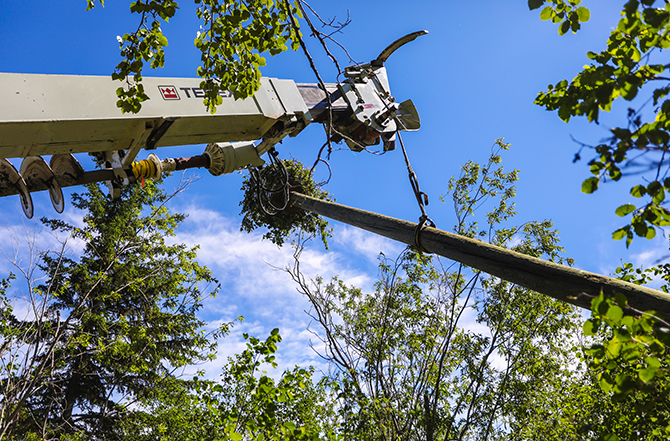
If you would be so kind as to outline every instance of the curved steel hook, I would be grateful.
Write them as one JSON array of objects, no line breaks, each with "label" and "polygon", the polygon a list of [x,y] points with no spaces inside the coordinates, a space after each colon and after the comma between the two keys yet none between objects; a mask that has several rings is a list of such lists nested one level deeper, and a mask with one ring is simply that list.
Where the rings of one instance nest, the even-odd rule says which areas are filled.
[{"label": "curved steel hook", "polygon": [[414,40],[418,37],[426,34],[429,32],[426,30],[421,30],[406,35],[400,38],[395,41],[382,51],[378,57],[370,63],[372,66],[377,67],[381,66],[385,63],[392,53],[404,45]]}]

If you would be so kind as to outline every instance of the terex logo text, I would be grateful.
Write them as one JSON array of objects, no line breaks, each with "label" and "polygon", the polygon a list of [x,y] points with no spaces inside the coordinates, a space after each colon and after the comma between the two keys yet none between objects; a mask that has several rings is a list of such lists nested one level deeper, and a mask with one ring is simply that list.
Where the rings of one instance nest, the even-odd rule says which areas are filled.
[{"label": "terex logo text", "polygon": [[[180,100],[181,98],[179,92],[180,90],[185,98],[205,98],[205,91],[198,87],[180,87],[178,88],[172,85],[160,85],[158,87],[161,94],[164,100]],[[225,98],[232,97],[232,92],[228,91],[219,91],[219,95]]]}]

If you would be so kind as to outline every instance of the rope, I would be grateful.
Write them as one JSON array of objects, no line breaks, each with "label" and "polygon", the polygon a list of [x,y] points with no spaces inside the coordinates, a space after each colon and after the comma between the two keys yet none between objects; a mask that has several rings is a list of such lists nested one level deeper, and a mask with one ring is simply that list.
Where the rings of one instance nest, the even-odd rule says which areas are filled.
[{"label": "rope", "polygon": [[422,245],[420,239],[421,231],[425,228],[427,223],[430,227],[435,227],[434,222],[429,217],[426,212],[425,205],[429,205],[428,196],[420,190],[417,176],[411,166],[405,146],[399,131],[396,134],[401,146],[407,167],[410,183],[416,199],[422,214],[419,219],[419,223],[415,229],[414,240],[414,246],[420,253],[427,254],[427,250]]}]

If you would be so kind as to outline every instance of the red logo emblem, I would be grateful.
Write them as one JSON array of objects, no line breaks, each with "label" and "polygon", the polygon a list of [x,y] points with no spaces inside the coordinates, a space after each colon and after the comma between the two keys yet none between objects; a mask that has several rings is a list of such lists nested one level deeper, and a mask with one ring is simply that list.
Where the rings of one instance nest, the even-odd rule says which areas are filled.
[{"label": "red logo emblem", "polygon": [[180,98],[178,93],[176,87],[172,86],[158,86],[159,89],[162,96],[164,100],[179,100]]}]

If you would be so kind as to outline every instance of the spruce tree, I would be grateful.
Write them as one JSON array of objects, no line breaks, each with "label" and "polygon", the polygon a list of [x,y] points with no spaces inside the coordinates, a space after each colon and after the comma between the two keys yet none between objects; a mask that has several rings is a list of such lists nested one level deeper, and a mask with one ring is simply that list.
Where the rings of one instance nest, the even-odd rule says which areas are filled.
[{"label": "spruce tree", "polygon": [[55,232],[70,234],[84,244],[79,258],[68,257],[62,252],[41,254],[39,267],[45,275],[44,282],[33,289],[33,297],[44,303],[43,314],[16,323],[16,327],[25,330],[12,343],[16,349],[23,345],[32,369],[2,373],[4,385],[14,384],[15,395],[5,393],[3,405],[7,434],[22,436],[30,432],[49,437],[79,434],[91,439],[115,439],[118,423],[133,402],[158,386],[180,367],[206,359],[212,354],[213,346],[203,331],[204,323],[195,315],[202,306],[203,292],[216,282],[209,270],[196,262],[196,249],[170,242],[178,224],[184,220],[184,215],[170,213],[165,204],[170,198],[157,185],[147,181],[146,187],[135,186],[124,188],[120,199],[113,200],[93,184],[86,193],[73,195],[73,205],[85,212],[82,228],[60,220],[41,219],[43,223]]}]

